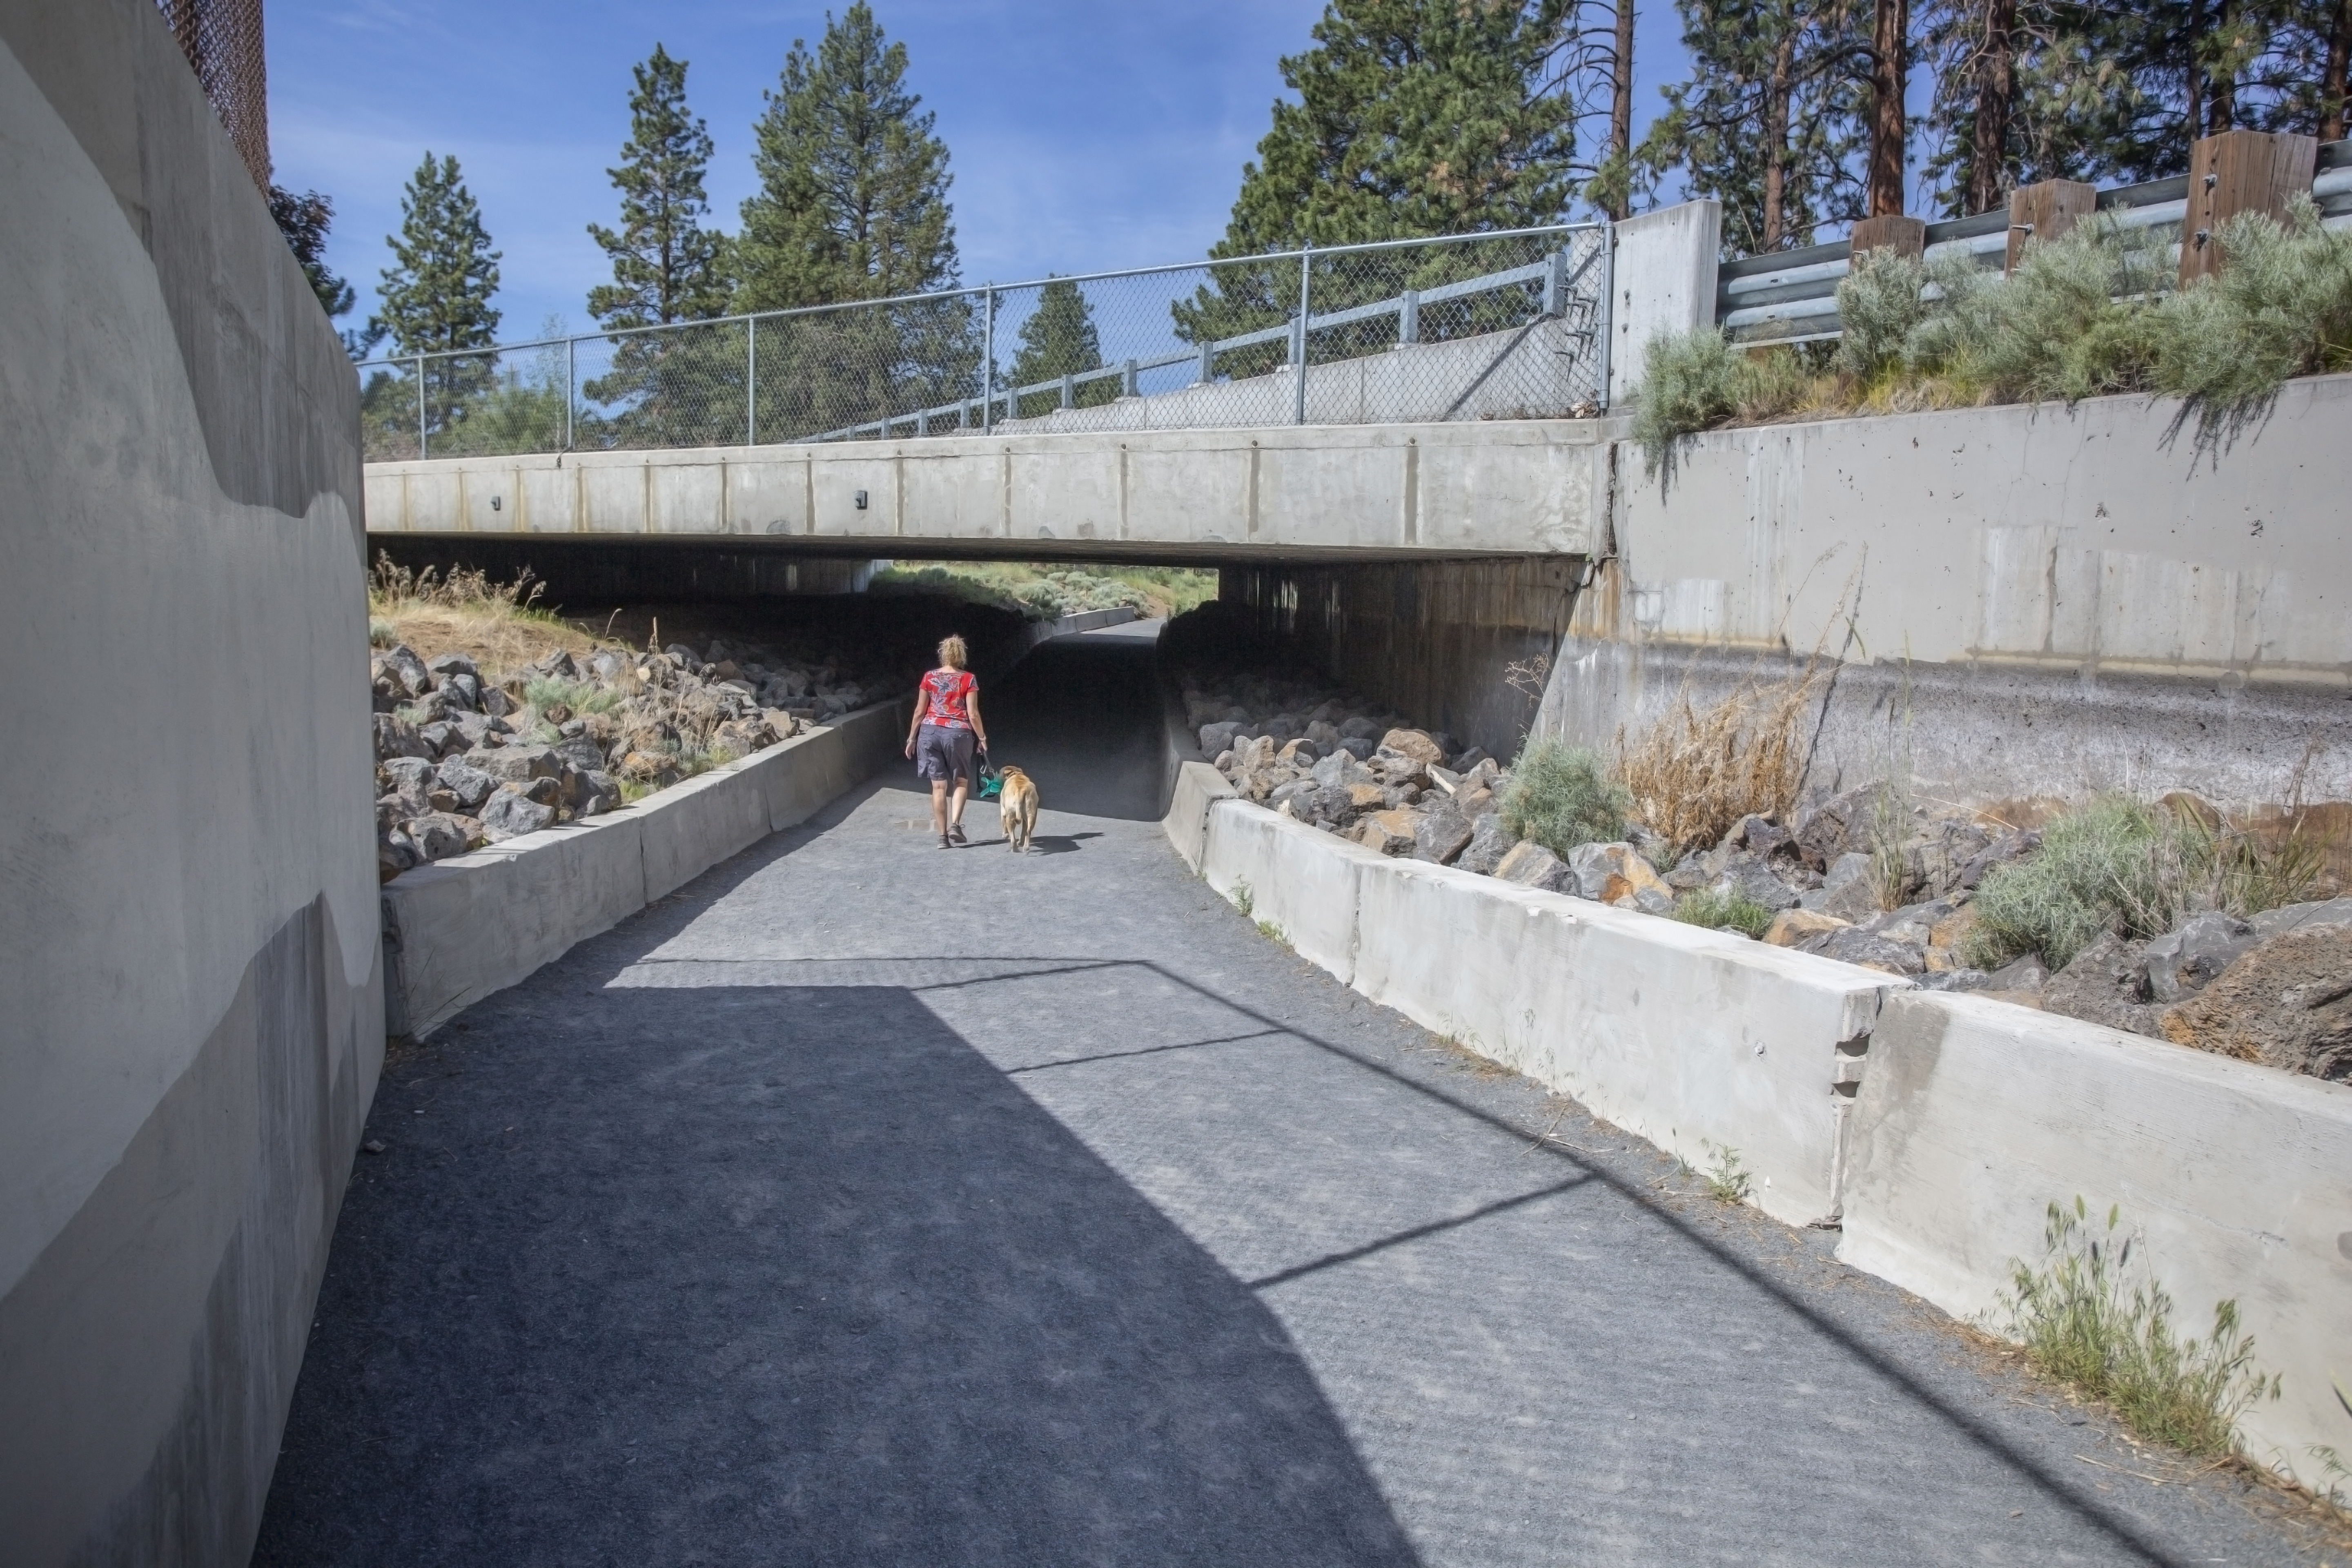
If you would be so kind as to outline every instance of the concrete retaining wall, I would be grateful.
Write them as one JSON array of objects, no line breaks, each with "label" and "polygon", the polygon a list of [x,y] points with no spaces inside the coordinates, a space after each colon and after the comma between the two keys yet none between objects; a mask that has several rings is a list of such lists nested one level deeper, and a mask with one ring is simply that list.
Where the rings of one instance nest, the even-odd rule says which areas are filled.
[{"label": "concrete retaining wall", "polygon": [[1698,436],[1679,448],[1669,469],[1648,476],[1637,447],[1620,449],[1612,553],[1584,596],[1558,659],[1538,728],[1601,746],[1653,721],[1685,690],[1706,702],[1758,672],[1774,679],[1818,646],[1842,664],[1819,742],[1814,782],[1826,790],[1903,767],[1965,799],[2187,787],[2225,801],[2279,800],[2294,776],[2307,800],[2352,797],[2352,539],[2340,525],[2352,375],[2290,382],[2267,422],[2214,458],[2165,438],[2179,405],[2136,396],[1783,425]]},{"label": "concrete retaining wall", "polygon": [[1853,1118],[1842,1259],[1916,1292],[1956,1316],[2006,1321],[1998,1299],[2010,1285],[2011,1259],[2041,1260],[2046,1205],[2084,1198],[2098,1230],[2115,1205],[2141,1260],[2174,1298],[2176,1331],[2204,1339],[2216,1301],[2235,1300],[2263,1369],[2284,1376],[2283,1398],[2248,1410],[2242,1422],[2253,1456],[2322,1487],[2329,1484],[2315,1444],[2352,1454],[2352,1421],[2330,1384],[2352,1390],[2352,1089],[1979,998],[1915,994],[1892,997],[1882,1014]]},{"label": "concrete retaining wall", "polygon": [[1362,689],[1423,723],[1507,759],[1515,754],[1537,715],[1546,669],[1569,626],[1583,571],[1573,558],[1530,556],[1507,560],[1229,566],[1221,573],[1220,598],[1247,612],[1253,629],[1346,684]]},{"label": "concrete retaining wall", "polygon": [[21,0],[0,16],[0,662],[11,674],[0,757],[0,1560],[31,1568],[72,1562],[242,1565],[257,1533],[331,1232],[382,1055],[356,380],[341,345],[157,8],[146,0]]},{"label": "concrete retaining wall", "polygon": [[383,889],[383,930],[391,982],[387,1002],[392,1032],[423,1036],[473,1003],[525,978],[541,966],[772,833],[796,825],[898,756],[908,717],[904,700],[879,704],[650,796],[635,805],[584,823],[564,825],[405,872]]}]

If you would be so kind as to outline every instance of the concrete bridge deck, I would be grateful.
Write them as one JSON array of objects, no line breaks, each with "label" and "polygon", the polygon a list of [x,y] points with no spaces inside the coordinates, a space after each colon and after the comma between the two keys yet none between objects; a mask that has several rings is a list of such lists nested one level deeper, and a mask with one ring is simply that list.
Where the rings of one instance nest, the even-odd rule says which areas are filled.
[{"label": "concrete bridge deck", "polygon": [[634,540],[877,556],[955,554],[1223,561],[1278,558],[1404,559],[1486,554],[1591,554],[1606,514],[1615,421],[1586,419],[944,437],[822,444],[441,458],[367,465],[366,511],[371,535]]},{"label": "concrete bridge deck", "polygon": [[1047,645],[994,695],[998,753],[1043,779],[1042,854],[1014,859],[979,811],[971,850],[938,851],[909,778],[881,781],[562,959],[387,1069],[336,1238],[256,1562],[263,1563],[1495,1563],[2299,1562],[2302,1558],[2228,1483],[2135,1451],[2109,1428],[1997,1369],[1919,1305],[1827,1259],[1826,1242],[1713,1204],[1668,1162],[1521,1080],[1485,1069],[1298,962],[1182,871],[1156,826],[1157,713],[1140,644],[1096,637]]}]

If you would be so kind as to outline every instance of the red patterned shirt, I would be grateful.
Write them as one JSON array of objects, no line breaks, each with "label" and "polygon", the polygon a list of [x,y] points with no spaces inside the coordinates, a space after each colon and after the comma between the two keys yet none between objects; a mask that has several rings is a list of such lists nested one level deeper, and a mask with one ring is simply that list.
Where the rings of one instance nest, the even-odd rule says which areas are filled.
[{"label": "red patterned shirt", "polygon": [[976,680],[968,671],[942,668],[929,673],[922,679],[921,689],[927,702],[925,723],[950,729],[971,729],[967,707],[968,697],[976,689]]}]

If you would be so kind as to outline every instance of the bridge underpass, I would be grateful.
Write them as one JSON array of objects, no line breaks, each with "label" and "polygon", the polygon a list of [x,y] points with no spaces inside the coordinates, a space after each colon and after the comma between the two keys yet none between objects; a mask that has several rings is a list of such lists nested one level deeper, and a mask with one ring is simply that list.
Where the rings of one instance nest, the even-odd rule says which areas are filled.
[{"label": "bridge underpass", "polygon": [[1038,774],[1046,806],[1038,855],[1008,856],[981,807],[969,850],[939,851],[910,776],[887,774],[557,961],[388,1064],[335,1239],[256,1560],[263,1563],[469,1562],[1885,1563],[2294,1561],[2290,1546],[2217,1484],[2151,1487],[2116,1471],[2148,1466],[2099,1417],[2053,1405],[1898,1293],[1829,1261],[1826,1239],[1719,1205],[1654,1151],[1382,1012],[1292,955],[1189,876],[1159,833],[1160,716],[1145,628],[1049,642],[988,693],[997,754]]}]

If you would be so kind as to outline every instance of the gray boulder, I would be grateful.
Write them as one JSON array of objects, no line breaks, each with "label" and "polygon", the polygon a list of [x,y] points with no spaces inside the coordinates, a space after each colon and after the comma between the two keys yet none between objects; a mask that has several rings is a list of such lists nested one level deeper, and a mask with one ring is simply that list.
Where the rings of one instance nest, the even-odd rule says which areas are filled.
[{"label": "gray boulder", "polygon": [[446,678],[461,675],[479,681],[479,671],[474,661],[468,657],[460,653],[452,652],[437,656],[425,663],[426,669],[436,676]]},{"label": "gray boulder", "polygon": [[1852,963],[1905,976],[1919,975],[1926,970],[1925,956],[1921,948],[1890,940],[1855,927],[1846,927],[1804,942],[1802,950]]},{"label": "gray boulder", "polygon": [[452,752],[464,751],[469,743],[460,725],[443,720],[423,725],[417,731],[418,738],[434,758],[441,758]]},{"label": "gray boulder", "polygon": [[1241,726],[1230,721],[1221,721],[1201,726],[1198,734],[1199,748],[1203,755],[1213,759],[1232,747],[1235,737]]},{"label": "gray boulder", "polygon": [[1872,858],[1864,852],[1844,852],[1831,865],[1822,888],[1799,896],[1798,904],[1811,911],[1826,914],[1853,922],[1861,921],[1880,911],[1880,892],[1872,875]]},{"label": "gray boulder", "polygon": [[470,763],[463,756],[453,756],[443,761],[434,773],[437,785],[451,794],[466,814],[474,815],[499,786],[499,779]]},{"label": "gray boulder", "polygon": [[2253,934],[2263,940],[2288,931],[2329,925],[2352,924],[2352,898],[2338,898],[2328,900],[2294,904],[2261,912],[2252,917]]},{"label": "gray boulder", "polygon": [[545,828],[553,823],[557,816],[553,805],[535,802],[512,790],[502,789],[495,793],[484,805],[479,817],[489,842],[500,842]]},{"label": "gray boulder", "polygon": [[[1725,857],[1722,868],[1708,885],[1720,896],[1745,898],[1774,912],[1800,905],[1800,894],[1774,874],[1760,853],[1742,847]],[[1761,818],[1750,817],[1748,822],[1761,823]],[[1675,877],[1668,877],[1669,885],[1676,885]]]},{"label": "gray boulder", "polygon": [[1340,750],[1354,757],[1360,762],[1369,760],[1376,751],[1376,742],[1369,737],[1343,735],[1338,744]]},{"label": "gray boulder", "polygon": [[430,760],[430,750],[418,736],[415,728],[392,713],[377,713],[373,716],[375,753],[380,760],[406,757]]},{"label": "gray boulder", "polygon": [[575,818],[586,818],[600,816],[619,808],[623,802],[618,782],[602,769],[588,769],[567,775],[565,804]]},{"label": "gray boulder", "polygon": [[429,689],[431,679],[427,668],[415,653],[404,645],[397,645],[383,654],[374,662],[377,670],[391,677],[409,698],[420,697]]},{"label": "gray boulder", "polygon": [[1474,837],[1475,827],[1448,804],[1426,815],[1416,829],[1412,858],[1439,864],[1454,864]]},{"label": "gray boulder", "polygon": [[509,746],[492,751],[469,753],[468,761],[502,782],[523,782],[534,779],[561,777],[565,763],[551,746]]},{"label": "gray boulder", "polygon": [[454,814],[433,812],[414,819],[404,825],[406,834],[424,860],[436,861],[465,853],[471,842],[473,823]]},{"label": "gray boulder", "polygon": [[2193,916],[2178,930],[2149,941],[2143,954],[2148,991],[2154,1001],[2170,1005],[2201,990],[2260,940],[2253,923],[2217,911]]},{"label": "gray boulder", "polygon": [[604,747],[582,734],[569,737],[551,749],[570,771],[589,771],[603,768],[605,760]]},{"label": "gray boulder", "polygon": [[1516,841],[1503,825],[1503,816],[1500,812],[1489,811],[1473,819],[1471,837],[1454,863],[1459,868],[1484,875],[1493,875]]},{"label": "gray boulder", "polygon": [[1337,726],[1342,741],[1359,739],[1376,742],[1382,732],[1381,727],[1372,720],[1360,716],[1349,719]]},{"label": "gray boulder", "polygon": [[2150,1036],[2160,1035],[2158,1019],[2163,1009],[2150,1005],[2143,943],[2126,940],[2110,931],[2102,933],[2046,983],[2042,994],[2044,1010],[2126,1031]]},{"label": "gray boulder", "polygon": [[1529,840],[1520,840],[1502,857],[1492,874],[1500,879],[1544,890],[1572,891],[1572,874],[1569,866],[1548,849]]}]

